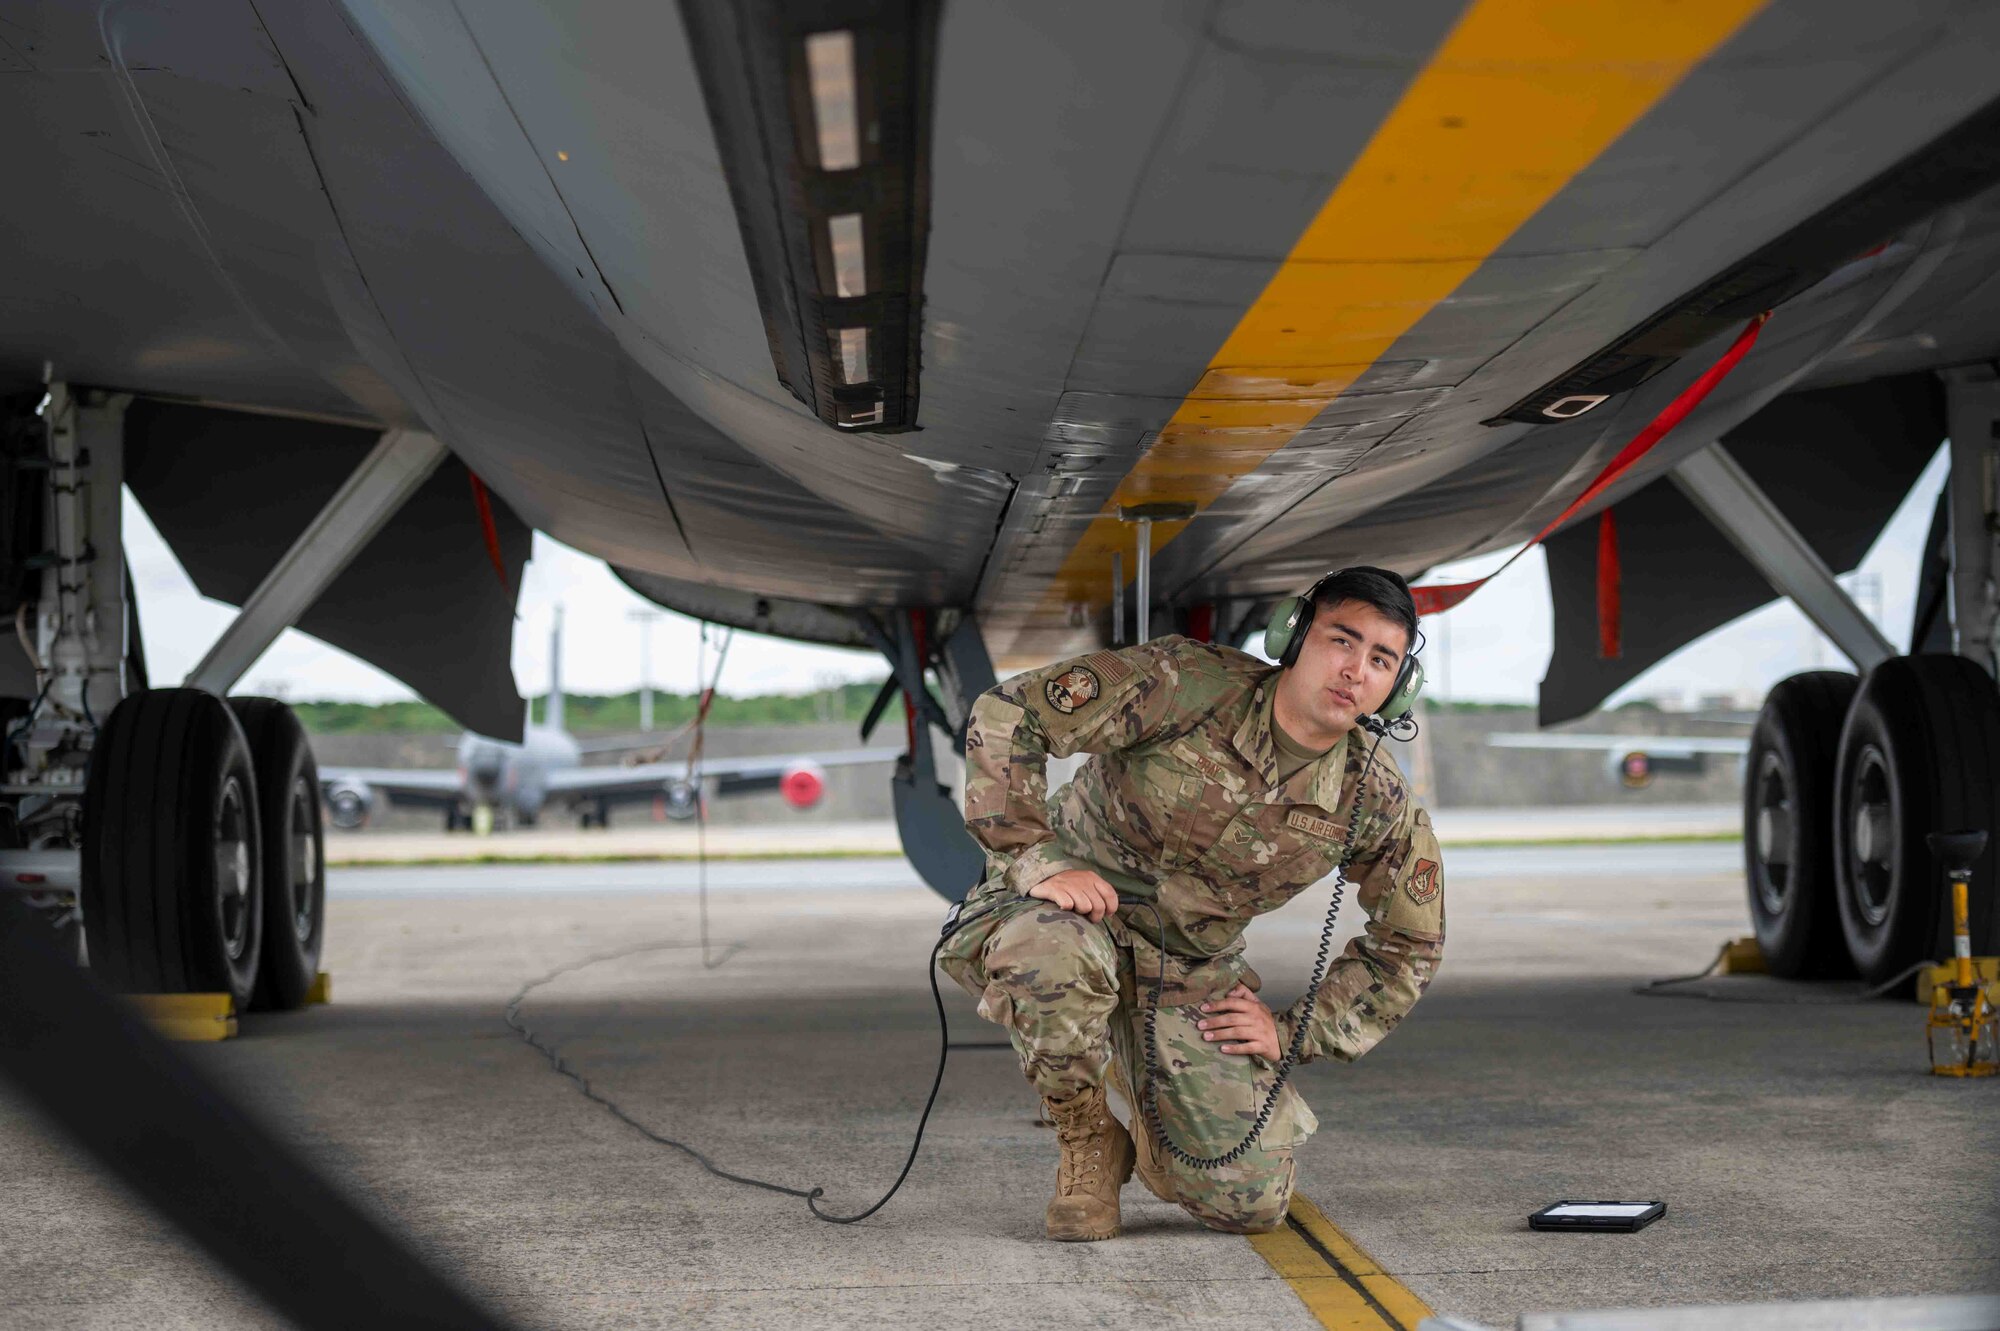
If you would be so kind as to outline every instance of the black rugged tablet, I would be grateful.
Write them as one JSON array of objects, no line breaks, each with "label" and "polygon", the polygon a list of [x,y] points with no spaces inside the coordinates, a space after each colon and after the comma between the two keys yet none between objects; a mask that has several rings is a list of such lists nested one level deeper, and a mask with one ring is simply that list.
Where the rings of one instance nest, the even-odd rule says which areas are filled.
[{"label": "black rugged tablet", "polygon": [[1559,1201],[1529,1216],[1529,1226],[1536,1230],[1570,1230],[1631,1232],[1641,1229],[1664,1214],[1666,1207],[1662,1201]]}]

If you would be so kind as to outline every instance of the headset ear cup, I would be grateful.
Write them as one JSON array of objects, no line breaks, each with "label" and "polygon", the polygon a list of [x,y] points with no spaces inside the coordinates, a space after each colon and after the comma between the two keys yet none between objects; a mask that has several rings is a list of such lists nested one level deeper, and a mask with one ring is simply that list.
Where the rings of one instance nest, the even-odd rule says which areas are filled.
[{"label": "headset ear cup", "polygon": [[1297,621],[1306,605],[1302,597],[1289,597],[1279,602],[1272,612],[1265,631],[1264,652],[1284,666],[1289,666],[1295,657],[1292,647],[1299,638],[1301,625]]},{"label": "headset ear cup", "polygon": [[1425,671],[1420,661],[1414,654],[1406,658],[1386,701],[1378,714],[1382,721],[1391,722],[1401,719],[1413,709],[1425,683]]}]

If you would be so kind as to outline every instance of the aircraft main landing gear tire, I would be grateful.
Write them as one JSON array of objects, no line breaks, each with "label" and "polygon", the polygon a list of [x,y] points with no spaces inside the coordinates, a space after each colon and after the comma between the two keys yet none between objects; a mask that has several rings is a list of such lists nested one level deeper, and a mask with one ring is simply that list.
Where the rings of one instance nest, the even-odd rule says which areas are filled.
[{"label": "aircraft main landing gear tire", "polygon": [[1832,819],[1841,727],[1860,682],[1844,672],[1818,671],[1793,676],[1776,684],[1767,696],[1751,738],[1744,785],[1744,848],[1750,912],[1756,937],[1770,973],[1789,978],[1845,976],[1853,973],[1836,903]]},{"label": "aircraft main landing gear tire", "polygon": [[266,1010],[293,1010],[304,1007],[319,969],[325,916],[324,836],[320,813],[318,773],[308,737],[290,707],[274,698],[229,698],[229,705],[243,731],[250,750],[257,779],[263,848],[264,940],[251,1007]]},{"label": "aircraft main landing gear tire", "polygon": [[[1949,912],[1944,905],[1941,871],[1926,842],[1928,832],[2000,828],[2000,697],[1993,680],[1971,661],[1954,655],[1891,658],[1863,679],[1841,736],[1836,788],[1835,853],[1839,917],[1850,953],[1865,983],[1878,984],[1925,958],[1944,960],[1951,951]],[[1992,892],[1980,894],[1972,914],[1973,952],[1990,955],[2000,938]],[[1996,848],[1991,843],[1975,867],[1975,882],[1993,883]]]},{"label": "aircraft main landing gear tire", "polygon": [[248,1005],[257,979],[263,923],[259,805],[251,754],[241,729],[223,700],[197,689],[164,689],[131,694],[114,709],[99,730],[83,804],[80,890],[90,965],[112,989],[142,993],[229,992],[240,1009]]}]

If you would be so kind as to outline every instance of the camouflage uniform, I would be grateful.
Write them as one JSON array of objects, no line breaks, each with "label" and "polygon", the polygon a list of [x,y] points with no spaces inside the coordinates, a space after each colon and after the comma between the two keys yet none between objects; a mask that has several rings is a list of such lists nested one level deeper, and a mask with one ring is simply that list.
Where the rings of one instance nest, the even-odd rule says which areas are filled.
[{"label": "camouflage uniform", "polygon": [[[1241,652],[1171,636],[1121,651],[1097,653],[1010,678],[977,700],[967,732],[966,825],[987,852],[987,877],[966,899],[960,926],[940,955],[944,971],[979,999],[979,1015],[1006,1027],[1028,1078],[1046,1098],[1061,1099],[1101,1082],[1116,1058],[1129,1088],[1143,1087],[1143,1017],[1153,978],[1164,962],[1164,994],[1158,1026],[1162,1116],[1178,1144],[1197,1156],[1219,1155],[1239,1140],[1271,1086],[1271,1066],[1256,1056],[1223,1053],[1195,1027],[1200,1001],[1259,979],[1242,958],[1244,925],[1332,873],[1351,834],[1358,840],[1349,875],[1367,926],[1328,970],[1301,1057],[1358,1058],[1392,1029],[1431,981],[1442,949],[1441,857],[1429,822],[1384,751],[1367,777],[1358,832],[1349,827],[1369,739],[1358,729],[1280,785],[1271,716],[1278,669]],[[1258,1143],[1230,1168],[1198,1172],[1167,1160],[1177,1201],[1211,1228],[1258,1232],[1281,1224],[1290,1199],[1294,1151],[1318,1125],[1302,1098],[1288,1085]],[[1156,947],[1153,911],[1128,905],[1099,924],[1024,894],[1046,877],[1080,867],[1157,906],[1165,931],[1165,958]],[[1052,805],[1046,797],[1046,758],[1095,753]],[[1280,1047],[1290,1047],[1299,1005],[1277,1016]]]}]

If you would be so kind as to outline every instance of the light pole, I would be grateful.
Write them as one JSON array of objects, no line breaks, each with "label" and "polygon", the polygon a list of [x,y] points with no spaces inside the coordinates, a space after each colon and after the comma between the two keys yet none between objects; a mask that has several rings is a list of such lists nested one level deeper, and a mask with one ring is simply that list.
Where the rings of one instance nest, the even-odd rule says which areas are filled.
[{"label": "light pole", "polygon": [[650,679],[650,636],[652,625],[663,617],[663,612],[650,608],[628,609],[627,619],[640,625],[640,730],[649,734],[653,729],[653,697]]}]

